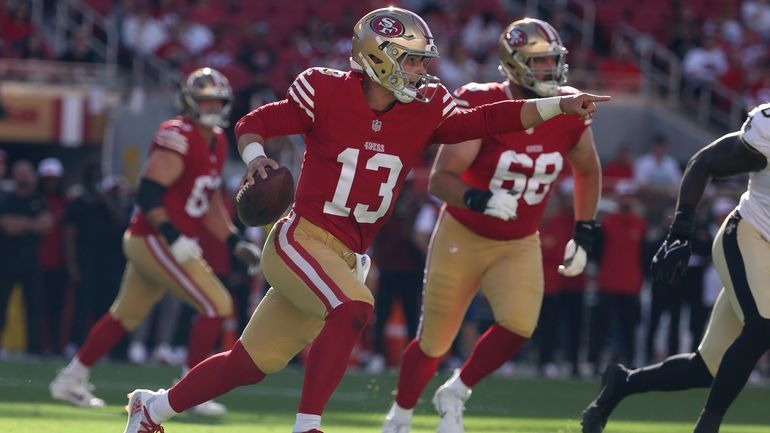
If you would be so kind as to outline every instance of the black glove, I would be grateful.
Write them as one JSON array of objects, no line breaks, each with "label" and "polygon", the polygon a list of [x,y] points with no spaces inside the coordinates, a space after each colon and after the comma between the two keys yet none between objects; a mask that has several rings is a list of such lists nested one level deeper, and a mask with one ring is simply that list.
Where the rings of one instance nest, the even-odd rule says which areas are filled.
[{"label": "black glove", "polygon": [[691,253],[691,240],[693,233],[693,225],[694,207],[686,205],[681,205],[678,209],[673,223],[666,238],[652,259],[651,268],[654,280],[663,282],[672,283],[685,276],[688,266],[689,260]]},{"label": "black glove", "polygon": [[587,221],[577,221],[575,227],[573,237],[576,243],[584,249],[586,253],[590,253],[594,244],[600,225],[594,220],[589,220]]},{"label": "black glove", "polygon": [[583,272],[587,263],[589,254],[595,241],[599,226],[593,219],[586,221],[577,221],[575,227],[573,238],[569,241],[565,247],[563,264],[559,265],[557,269],[560,274],[569,277],[577,276]]}]

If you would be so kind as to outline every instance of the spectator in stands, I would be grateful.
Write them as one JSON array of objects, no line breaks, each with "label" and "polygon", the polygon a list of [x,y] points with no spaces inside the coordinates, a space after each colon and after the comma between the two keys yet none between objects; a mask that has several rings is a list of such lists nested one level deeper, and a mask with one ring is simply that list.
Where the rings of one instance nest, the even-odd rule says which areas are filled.
[{"label": "spectator in stands", "polygon": [[167,39],[153,52],[156,56],[166,61],[172,66],[176,68],[180,68],[190,60],[191,55],[181,38],[183,28],[180,22],[170,24],[167,28]]},{"label": "spectator in stands", "polygon": [[210,46],[214,40],[214,35],[210,29],[191,19],[187,11],[183,11],[179,16],[178,24],[180,32],[179,34],[181,42],[191,55],[197,55]]},{"label": "spectator in stands", "polygon": [[602,350],[614,321],[619,325],[620,338],[616,343],[619,348],[615,353],[615,359],[633,363],[635,346],[635,328],[640,316],[639,296],[643,278],[643,250],[647,224],[644,218],[639,214],[635,197],[636,189],[631,182],[616,183],[617,209],[604,216],[601,227],[601,238],[597,245],[599,261],[597,283],[599,289],[598,301],[591,314],[588,359],[597,375],[603,370],[599,364]]},{"label": "spectator in stands", "polygon": [[[653,279],[650,286],[651,298],[649,310],[649,317],[645,337],[645,363],[655,363],[671,354],[679,352],[679,328],[681,307],[685,296],[683,284],[674,284]],[[657,227],[648,230],[647,250],[643,262],[649,263],[657,248],[663,241],[667,233],[666,228],[670,225],[673,208],[667,208],[664,213],[666,216]],[[655,344],[661,319],[665,313],[668,317],[669,323],[667,330],[665,349],[662,351],[656,350]]]},{"label": "spectator in stands", "polygon": [[690,94],[697,94],[702,88],[711,86],[717,79],[727,71],[728,67],[727,58],[724,51],[714,35],[705,35],[702,46],[698,46],[690,49],[685,54],[682,66],[685,80],[685,86],[684,91]]},{"label": "spectator in stands", "polygon": [[[557,270],[563,260],[564,246],[571,239],[574,222],[574,218],[570,201],[565,199],[559,194],[554,194],[547,206],[540,228],[540,239],[543,261],[544,285],[544,295],[538,325],[532,340],[537,342],[539,351],[538,362],[541,375],[550,378],[557,378],[560,371],[554,361],[554,353],[559,344],[559,337],[563,321],[560,309],[560,301],[562,277]],[[580,328],[579,323],[568,323],[569,328]]]},{"label": "spectator in stands", "polygon": [[30,59],[49,60],[54,58],[53,54],[47,45],[42,35],[39,31],[35,30],[21,44],[19,51],[19,56],[23,59]]},{"label": "spectator in stands", "polygon": [[607,194],[613,191],[617,182],[624,180],[634,180],[634,162],[631,153],[630,148],[627,143],[622,143],[617,150],[614,158],[609,163],[603,164],[603,188]]},{"label": "spectator in stands", "polygon": [[490,11],[485,11],[480,14],[475,15],[471,17],[463,28],[461,32],[462,43],[476,61],[480,63],[484,63],[492,48],[496,46],[502,30],[500,23],[497,20],[494,13]]},{"label": "spectator in stands", "polygon": [[770,3],[766,0],[744,0],[741,7],[741,14],[743,22],[750,28],[762,35],[764,39],[770,38]]},{"label": "spectator in stands", "polygon": [[694,352],[700,343],[708,316],[708,308],[704,303],[704,279],[705,271],[711,263],[711,253],[714,233],[710,231],[715,219],[719,218],[721,222],[735,207],[737,203],[733,200],[725,197],[716,197],[709,207],[709,212],[696,222],[694,234],[692,238],[692,253],[688,265],[688,269],[683,282],[685,295],[684,302],[690,309],[689,327],[691,342],[690,351]]},{"label": "spectator in stands", "polygon": [[12,168],[12,176],[16,189],[6,196],[0,204],[0,331],[4,328],[10,295],[15,285],[21,283],[26,311],[27,352],[33,354],[42,354],[41,339],[41,274],[37,255],[40,238],[50,230],[52,225],[52,218],[42,198],[37,192],[37,179],[34,167],[27,159],[15,162]]},{"label": "spectator in stands", "polygon": [[703,33],[715,35],[720,41],[723,41],[732,47],[738,47],[743,41],[744,28],[739,19],[736,4],[729,2],[725,2],[719,14],[711,19],[707,20],[703,27]]},{"label": "spectator in stands", "polygon": [[770,101],[770,58],[763,60],[758,66],[756,70],[752,71],[747,88],[746,95],[746,100],[748,108],[751,108],[765,102]]},{"label": "spectator in stands", "polygon": [[437,73],[441,78],[444,85],[448,90],[453,91],[466,83],[472,82],[478,80],[479,65],[469,54],[468,50],[457,40],[452,40],[448,51],[449,55],[440,59],[437,65]]},{"label": "spectator in stands", "polygon": [[96,63],[100,61],[99,57],[89,44],[89,35],[86,30],[81,28],[74,31],[70,39],[70,43],[65,52],[57,60],[65,62],[90,63]]},{"label": "spectator in stands", "polygon": [[599,64],[598,69],[600,84],[604,90],[617,90],[631,92],[639,90],[641,75],[641,71],[628,44],[618,37],[613,45],[612,53]]},{"label": "spectator in stands", "polygon": [[26,42],[35,31],[35,26],[31,23],[30,10],[30,2],[23,1],[15,4],[11,9],[9,17],[0,29],[0,34],[10,46],[13,51],[21,52]]},{"label": "spectator in stands", "polygon": [[118,182],[102,181],[101,169],[97,163],[91,163],[86,167],[83,177],[83,192],[68,205],[65,214],[65,241],[69,274],[76,285],[75,314],[68,352],[82,343],[91,324],[106,312],[115,296],[120,283],[125,262],[122,250],[121,239],[130,217],[131,202],[121,195]]},{"label": "spectator in stands", "polygon": [[261,26],[255,26],[249,34],[245,38],[240,48],[237,56],[240,62],[255,76],[254,80],[269,85],[269,74],[275,66],[278,58],[278,53],[268,39],[268,28],[266,24]]},{"label": "spectator in stands", "polygon": [[698,46],[700,36],[702,32],[701,24],[691,7],[684,2],[675,2],[674,18],[671,23],[670,31],[668,37],[669,43],[669,47],[680,59],[684,58],[686,53],[692,49]]},{"label": "spectator in stands", "polygon": [[[179,299],[170,294],[166,293],[140,325],[131,335],[131,341],[129,345],[127,354],[129,362],[139,365],[143,364],[150,360],[156,363],[165,365],[180,366],[184,363],[185,357],[178,356],[172,346],[175,335],[176,335],[183,304]],[[151,339],[154,347],[149,358],[147,346]],[[151,338],[151,331],[155,332]]]},{"label": "spectator in stands", "polygon": [[741,94],[744,93],[746,86],[746,75],[743,62],[743,58],[741,52],[737,50],[730,50],[727,55],[728,63],[728,68],[719,78],[719,82],[729,88]]},{"label": "spectator in stands", "polygon": [[379,282],[375,296],[375,316],[374,331],[375,335],[374,354],[366,370],[375,373],[382,372],[386,367],[384,336],[385,329],[396,298],[401,300],[407,327],[407,341],[411,341],[416,335],[420,311],[420,304],[425,258],[421,250],[413,241],[415,218],[423,202],[421,195],[414,187],[408,176],[396,201],[390,219],[385,223],[372,244],[373,256],[373,263],[379,271]]},{"label": "spectator in stands", "polygon": [[148,5],[143,3],[135,3],[133,9],[126,10],[122,23],[121,36],[124,45],[133,52],[140,54],[149,54],[154,52],[158,47],[164,43],[167,37],[165,28],[162,22],[151,15],[150,10]]},{"label": "spectator in stands", "polygon": [[679,165],[675,158],[667,153],[667,143],[665,137],[661,135],[656,135],[649,153],[640,156],[635,162],[634,167],[634,179],[637,185],[643,190],[653,193],[662,193],[670,196],[675,193],[681,179],[682,173]]},{"label": "spectator in stands", "polygon": [[65,194],[62,179],[64,172],[63,164],[56,158],[50,157],[41,161],[38,166],[39,186],[40,193],[52,217],[52,229],[46,234],[41,237],[38,253],[40,267],[42,271],[42,294],[44,309],[43,319],[46,325],[46,333],[48,344],[48,351],[57,355],[62,353],[61,340],[62,316],[65,305],[65,295],[68,281],[64,255],[64,236],[63,219],[68,200]]}]

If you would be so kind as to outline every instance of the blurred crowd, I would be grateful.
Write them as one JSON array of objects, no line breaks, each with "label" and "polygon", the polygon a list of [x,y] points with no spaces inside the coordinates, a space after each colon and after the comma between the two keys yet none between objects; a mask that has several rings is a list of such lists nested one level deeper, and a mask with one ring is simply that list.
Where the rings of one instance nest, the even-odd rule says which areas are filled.
[{"label": "blurred crowd", "polygon": [[[632,364],[654,361],[697,345],[720,285],[710,260],[711,240],[723,218],[732,210],[745,187],[741,180],[721,183],[709,190],[699,213],[696,241],[686,282],[676,285],[652,284],[648,277],[649,261],[667,232],[684,163],[668,155],[666,137],[659,136],[648,146],[649,152],[635,156],[628,148],[621,148],[612,160],[604,161],[604,197],[600,206],[601,235],[589,270],[582,277],[566,278],[556,272],[565,245],[572,235],[572,183],[568,173],[558,182],[541,225],[546,294],[539,326],[531,345],[515,360],[548,377],[591,375],[611,360]],[[7,155],[0,151],[0,276],[0,311],[7,311],[13,286],[19,282],[23,293],[27,354],[70,357],[84,339],[89,326],[108,309],[117,292],[125,261],[120,240],[132,212],[133,187],[120,177],[102,175],[98,164],[88,164],[82,173],[69,173],[56,158],[45,158],[36,164],[21,158],[8,167]],[[402,347],[416,332],[420,309],[422,274],[431,233],[441,210],[441,203],[427,192],[427,176],[432,157],[431,151],[408,178],[390,219],[370,250],[374,266],[367,283],[376,293],[376,315],[352,362],[373,373],[396,366]],[[112,355],[138,363],[180,364],[185,359],[187,334],[194,312],[169,295],[137,332]],[[205,258],[232,293],[237,307],[235,316],[226,323],[222,343],[226,347],[240,333],[267,287],[262,277],[252,279],[212,236],[201,239]],[[468,310],[462,330],[444,365],[449,368],[459,365],[484,329],[493,323],[490,307],[481,293]],[[222,191],[232,218],[251,240],[262,242],[264,229],[244,229],[235,216],[234,199],[240,178],[228,180]],[[0,329],[8,325],[0,314]],[[502,371],[512,371],[513,361]]]},{"label": "blurred crowd", "polygon": [[[667,232],[684,163],[668,154],[666,137],[658,136],[650,143],[630,143],[604,164],[604,192],[599,219],[603,230],[592,265],[584,276],[568,279],[555,272],[573,227],[570,178],[566,174],[555,190],[541,228],[546,289],[540,325],[531,345],[515,361],[549,377],[592,374],[612,359],[637,366],[696,346],[720,285],[710,259],[710,240],[745,188],[744,178],[711,186],[699,212],[697,242],[685,283],[670,287],[648,281],[649,260]],[[26,338],[25,351],[32,355],[71,356],[83,341],[87,330],[109,307],[116,294],[125,262],[120,241],[133,209],[133,186],[120,177],[102,175],[99,164],[90,164],[80,173],[72,173],[53,157],[33,162],[16,158],[10,166],[7,154],[0,152],[0,331],[8,327],[5,319],[12,289],[19,282],[24,296]],[[282,94],[296,74],[312,64],[347,70],[353,24],[363,12],[382,6],[380,1],[249,2],[201,0],[125,0],[118,2],[91,0],[86,2],[110,19],[120,31],[119,63],[128,67],[136,56],[157,56],[184,72],[205,64],[216,68],[229,77],[237,94],[235,117]],[[416,333],[425,254],[441,205],[426,191],[431,155],[424,162],[409,178],[388,222],[371,250],[375,268],[368,283],[376,293],[376,317],[353,362],[375,373],[396,365],[402,346]],[[695,92],[717,80],[756,101],[770,100],[770,3],[766,0],[744,0],[697,12],[685,2],[666,2],[673,15],[669,27],[648,30],[683,59],[686,92]],[[396,3],[419,12],[430,25],[443,57],[431,67],[450,90],[483,77],[497,79],[497,41],[504,26],[524,12],[512,2],[404,0]],[[583,47],[561,11],[544,17],[559,31],[569,51],[571,70],[596,72],[572,75],[570,85],[597,85],[610,91],[639,89],[641,71],[629,45],[613,37],[602,11],[612,5],[597,1],[599,25],[593,47]],[[105,36],[85,26],[73,31],[63,53],[53,53],[43,32],[32,23],[27,1],[0,0],[0,58],[44,59],[71,62],[104,62],[87,41]],[[139,330],[112,355],[135,362],[181,363],[185,358],[185,343],[193,311],[168,296]],[[212,237],[201,240],[207,261],[233,294],[238,314],[224,326],[223,348],[239,334],[265,289],[263,278],[251,279]],[[476,339],[493,321],[488,303],[480,296],[469,309],[458,340],[444,363],[450,368],[465,358]],[[239,178],[225,184],[224,195],[235,222],[233,200]],[[263,230],[239,227],[256,242],[264,236]],[[44,2],[50,10],[56,2]]]}]

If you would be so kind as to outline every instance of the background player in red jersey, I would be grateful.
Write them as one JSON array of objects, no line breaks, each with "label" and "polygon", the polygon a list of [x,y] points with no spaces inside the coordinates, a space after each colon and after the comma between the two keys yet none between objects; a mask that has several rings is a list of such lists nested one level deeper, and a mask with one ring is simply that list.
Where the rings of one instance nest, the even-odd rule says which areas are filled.
[{"label": "background player in red jersey", "polygon": [[168,391],[137,390],[130,394],[127,433],[159,431],[161,422],[186,409],[240,386],[259,382],[268,374],[278,371],[306,345],[311,342],[301,400],[293,432],[320,432],[321,414],[346,369],[352,349],[373,310],[373,296],[364,283],[370,261],[363,253],[387,218],[406,175],[427,146],[435,142],[452,143],[478,137],[528,128],[563,112],[588,117],[595,109],[594,102],[610,99],[586,94],[533,101],[504,101],[460,113],[447,90],[425,71],[428,61],[439,56],[430,31],[424,21],[412,12],[392,7],[367,13],[354,27],[352,51],[353,71],[346,72],[314,67],[300,74],[289,88],[286,99],[260,107],[240,120],[236,129],[241,154],[248,167],[243,182],[254,182],[254,176],[266,177],[266,167],[278,168],[276,162],[265,157],[262,142],[274,136],[304,133],[306,149],[292,214],[276,223],[267,240],[263,256],[263,270],[272,287],[257,308],[243,334],[230,351],[206,359]]},{"label": "background player in red jersey", "polygon": [[[205,229],[231,246],[235,256],[253,266],[259,265],[261,251],[257,246],[241,239],[226,212],[219,192],[222,167],[227,154],[227,140],[220,126],[225,125],[232,98],[232,91],[226,78],[216,70],[204,68],[192,72],[182,84],[182,98],[183,114],[163,123],[156,134],[142,175],[136,201],[137,207],[124,237],[123,246],[128,261],[119,293],[110,309],[92,328],[83,346],[67,366],[61,371],[50,385],[52,397],[83,407],[101,407],[105,402],[94,396],[88,379],[91,366],[114,346],[124,335],[137,327],[167,290],[189,303],[200,314],[191,331],[186,370],[195,365],[210,354],[220,333],[222,320],[232,314],[232,301],[228,292],[201,257],[201,249],[195,238]],[[192,410],[200,414],[212,415],[225,413],[224,406],[214,402],[203,402]]]},{"label": "background player in red jersey", "polygon": [[[560,273],[571,277],[583,271],[596,227],[594,219],[600,194],[601,172],[588,119],[560,116],[525,131],[489,135],[457,146],[444,146],[440,149],[431,175],[430,188],[432,193],[447,202],[436,226],[428,256],[420,332],[404,351],[396,399],[384,422],[382,433],[405,433],[410,431],[412,412],[422,391],[435,373],[441,358],[449,349],[458,331],[467,308],[479,287],[489,300],[496,321],[478,341],[466,363],[436,391],[433,402],[440,415],[438,433],[459,433],[464,431],[462,412],[474,386],[512,357],[531,336],[537,323],[544,290],[542,261],[538,228],[552,185],[562,171],[565,157],[571,165],[575,179],[574,205],[576,225],[573,238],[567,245]],[[462,108],[500,101],[577,93],[574,89],[562,87],[566,81],[565,49],[556,31],[546,22],[528,18],[511,23],[500,37],[500,70],[509,79],[503,83],[469,84],[455,91],[455,100]]]}]

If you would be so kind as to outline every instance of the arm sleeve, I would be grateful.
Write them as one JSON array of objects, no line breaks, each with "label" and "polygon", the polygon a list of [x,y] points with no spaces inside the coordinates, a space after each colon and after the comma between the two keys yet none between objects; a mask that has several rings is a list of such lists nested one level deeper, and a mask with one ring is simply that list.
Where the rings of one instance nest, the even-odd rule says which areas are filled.
[{"label": "arm sleeve", "polygon": [[483,105],[463,111],[458,111],[446,118],[434,132],[433,141],[439,143],[457,143],[490,135],[523,130],[523,126],[521,122],[521,111],[525,100],[507,100]]},{"label": "arm sleeve", "polygon": [[296,105],[292,105],[286,98],[260,107],[247,114],[238,121],[235,128],[237,137],[250,133],[259,135],[266,140],[273,137],[304,133],[312,130],[312,121],[306,114],[298,109]]}]

